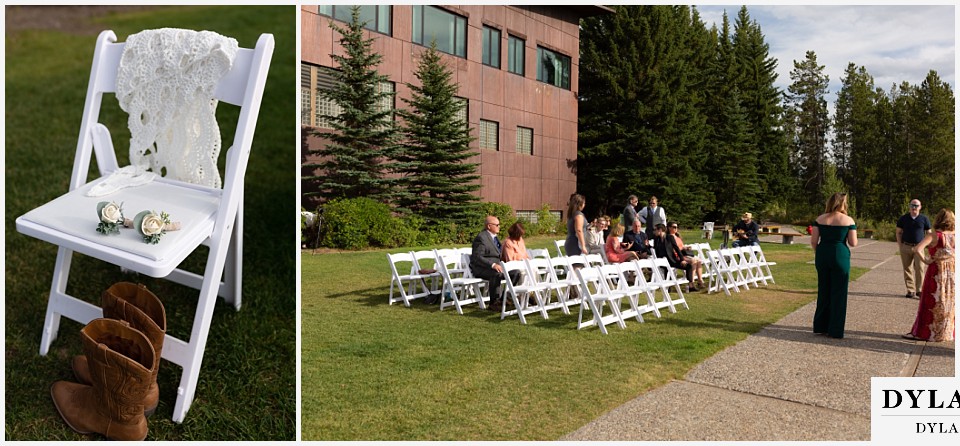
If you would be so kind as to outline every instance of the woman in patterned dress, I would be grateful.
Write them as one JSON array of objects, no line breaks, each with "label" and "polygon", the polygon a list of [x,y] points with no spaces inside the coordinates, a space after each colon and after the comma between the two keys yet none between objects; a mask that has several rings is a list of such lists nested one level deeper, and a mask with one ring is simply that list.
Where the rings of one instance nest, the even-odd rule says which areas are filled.
[{"label": "woman in patterned dress", "polygon": [[[955,334],[955,217],[954,213],[946,209],[941,209],[934,219],[934,233],[928,234],[913,250],[928,266],[923,282],[918,311],[911,333],[902,336],[907,339],[937,342],[954,340]],[[923,248],[927,248],[928,256],[924,256]]]}]

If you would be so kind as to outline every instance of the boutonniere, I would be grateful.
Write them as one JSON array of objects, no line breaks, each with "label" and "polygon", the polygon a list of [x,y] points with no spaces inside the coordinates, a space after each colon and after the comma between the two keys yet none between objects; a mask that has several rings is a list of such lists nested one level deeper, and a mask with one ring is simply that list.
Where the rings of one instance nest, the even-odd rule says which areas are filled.
[{"label": "boutonniere", "polygon": [[171,223],[168,215],[165,211],[158,214],[154,211],[142,211],[133,219],[133,226],[142,236],[144,242],[151,244],[157,244],[162,236],[166,233],[167,225]]},{"label": "boutonniere", "polygon": [[99,218],[99,222],[96,231],[104,235],[115,234],[120,234],[119,227],[124,224],[124,219],[122,211],[122,203],[119,205],[114,202],[108,202],[104,201],[97,204],[97,213]]}]

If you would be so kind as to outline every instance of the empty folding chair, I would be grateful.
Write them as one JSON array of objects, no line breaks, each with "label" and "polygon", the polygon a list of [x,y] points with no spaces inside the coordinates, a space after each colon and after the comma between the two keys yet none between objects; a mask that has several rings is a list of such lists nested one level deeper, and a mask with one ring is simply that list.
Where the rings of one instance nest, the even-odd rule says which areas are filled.
[{"label": "empty folding chair", "polygon": [[553,272],[557,282],[561,282],[569,285],[563,291],[565,292],[558,296],[558,298],[564,307],[564,313],[569,314],[569,307],[575,305],[579,305],[581,297],[578,290],[580,282],[573,270],[577,268],[573,265],[585,265],[586,260],[581,256],[571,256],[569,257],[555,257],[550,259],[550,262],[553,267]]},{"label": "empty folding chair", "polygon": [[436,257],[434,250],[422,250],[418,251],[411,251],[414,260],[414,264],[411,270],[410,274],[418,274],[424,276],[422,283],[423,288],[429,292],[436,292],[441,276],[435,265]]},{"label": "empty folding chair", "polygon": [[[539,312],[544,319],[548,319],[544,303],[543,294],[547,291],[547,287],[537,284],[528,269],[526,261],[518,260],[519,261],[498,262],[503,272],[505,285],[503,289],[504,295],[501,311],[501,320],[510,315],[518,315],[522,324],[526,324],[525,315]],[[511,271],[516,271],[521,273],[515,283],[511,278]],[[506,310],[508,297],[515,305],[513,310]],[[534,305],[529,301],[532,295]]]},{"label": "empty folding chair", "polygon": [[[189,56],[182,48],[165,47],[161,49],[193,62],[190,66],[216,85],[196,85],[198,94],[212,86],[213,98],[196,97],[209,104],[226,103],[240,106],[233,140],[226,152],[222,183],[209,144],[194,144],[190,153],[199,161],[191,173],[167,164],[166,175],[135,187],[116,189],[114,181],[128,173],[143,180],[143,175],[119,167],[109,129],[98,121],[104,93],[116,93],[122,76],[133,71],[123,69],[137,64],[137,52],[125,66],[124,49],[148,40],[118,43],[114,31],[102,31],[97,39],[82,117],[76,153],[67,193],[17,218],[16,229],[24,234],[58,246],[39,354],[46,355],[58,333],[60,318],[64,317],[85,324],[103,315],[100,308],[70,295],[66,292],[73,252],[78,253],[156,278],[161,278],[199,290],[198,303],[188,342],[166,334],[161,358],[183,367],[172,419],[181,423],[193,400],[217,296],[239,309],[241,302],[244,179],[274,45],[273,35],[262,34],[253,49],[220,44],[203,50],[200,43]],[[167,213],[180,224],[180,230],[166,234],[158,244],[146,243],[137,229],[123,230],[121,234],[106,236],[93,232],[100,220],[94,218],[99,200],[126,204],[131,211],[154,210]],[[209,247],[203,275],[178,268],[183,260],[202,245]],[[195,57],[207,57],[214,50],[232,60],[221,65],[227,71],[219,77]],[[209,122],[197,119],[195,131],[217,140],[216,151],[220,149],[219,136]],[[155,119],[148,122],[164,131],[170,122],[159,117],[164,110],[149,110]],[[97,162],[100,178],[87,182],[93,156]],[[180,86],[202,79],[187,75],[180,78]],[[212,160],[213,168],[200,169],[199,162]],[[136,78],[123,86],[143,85],[143,79]],[[189,149],[188,145],[177,145],[173,150]],[[131,91],[128,98],[146,90]],[[205,181],[193,182],[199,174]]]},{"label": "empty folding chair", "polygon": [[[544,309],[548,311],[560,307],[565,314],[570,314],[565,304],[565,297],[569,295],[570,282],[559,279],[549,258],[531,258],[526,261],[528,265],[528,270],[535,279],[535,285],[539,285],[545,287],[545,291],[542,293]],[[552,299],[556,291],[556,300]]]},{"label": "empty folding chair", "polygon": [[655,300],[654,305],[658,309],[668,308],[672,314],[677,312],[674,306],[669,292],[668,285],[661,279],[661,275],[658,271],[659,267],[656,262],[656,259],[649,258],[647,259],[640,259],[634,261],[638,269],[649,285],[655,289],[660,291],[662,298],[659,302]]},{"label": "empty folding chair", "polygon": [[[618,290],[628,293],[632,310],[636,312],[640,321],[643,322],[642,318],[642,314],[649,312],[653,312],[657,318],[662,317],[656,304],[655,294],[659,287],[654,286],[647,282],[641,270],[634,261],[629,261],[618,264],[620,279],[618,282]],[[641,300],[647,303],[640,305]],[[623,317],[628,317],[625,313]]]},{"label": "empty folding chair", "polygon": [[745,277],[749,282],[753,283],[754,287],[758,287],[761,282],[766,286],[768,284],[760,267],[752,253],[752,246],[742,246],[734,249],[734,253],[736,254],[738,263],[744,272]]},{"label": "empty folding chair", "polygon": [[[654,264],[658,267],[654,270],[659,276],[659,283],[658,284],[667,296],[671,303],[671,308],[677,304],[682,304],[687,309],[689,309],[681,288],[682,285],[688,285],[689,281],[684,277],[678,277],[674,268],[669,265],[668,261],[664,258],[654,259]],[[676,289],[678,298],[669,297],[668,288],[673,287]]]},{"label": "empty folding chair", "polygon": [[477,303],[482,310],[486,308],[481,287],[487,282],[483,279],[468,277],[456,277],[451,275],[449,267],[460,263],[455,258],[451,257],[443,258],[438,250],[434,250],[435,254],[437,268],[443,281],[442,285],[440,301],[440,310],[450,306],[454,306],[459,314],[463,314],[462,306],[473,303]]},{"label": "empty folding chair", "polygon": [[586,261],[588,266],[601,266],[606,264],[603,257],[599,254],[585,254],[584,257]]},{"label": "empty folding chair", "polygon": [[708,286],[708,294],[718,291],[722,289],[727,296],[731,295],[730,290],[740,292],[739,286],[736,281],[733,272],[726,262],[719,250],[706,251],[711,270],[717,272],[709,277]]},{"label": "empty folding chair", "polygon": [[554,243],[556,247],[558,254],[559,257],[564,257],[565,255],[565,249],[564,244],[565,246],[565,240],[555,240]]},{"label": "empty folding chair", "polygon": [[[406,307],[410,307],[412,300],[430,295],[430,289],[424,285],[424,281],[430,277],[428,274],[420,274],[416,272],[418,268],[412,252],[403,252],[394,254],[387,253],[387,255],[391,270],[391,274],[390,293],[388,299],[388,304],[392,304],[398,302],[403,302]],[[394,290],[395,286],[399,293],[399,297],[394,297]],[[399,273],[402,271],[413,271],[405,274]]]},{"label": "empty folding chair", "polygon": [[749,285],[751,282],[750,278],[744,269],[746,267],[740,263],[738,257],[737,248],[726,248],[719,251],[722,258],[725,262],[734,279],[734,283],[740,287],[742,287],[746,290],[750,289]]},{"label": "empty folding chair", "polygon": [[[620,309],[622,299],[627,296],[624,292],[613,292],[608,289],[605,274],[597,267],[588,267],[575,270],[576,275],[580,283],[580,292],[582,297],[578,319],[577,330],[594,325],[598,326],[603,334],[608,334],[605,325],[616,322],[621,329],[626,328]],[[583,315],[585,307],[590,309],[592,316],[590,320],[585,321]],[[604,306],[609,306],[612,314],[604,316],[603,311]]]},{"label": "empty folding chair", "polygon": [[771,262],[767,261],[760,245],[751,245],[751,251],[752,261],[756,263],[762,270],[762,277],[769,280],[771,283],[775,283],[770,267],[771,266],[776,265],[776,262]]}]

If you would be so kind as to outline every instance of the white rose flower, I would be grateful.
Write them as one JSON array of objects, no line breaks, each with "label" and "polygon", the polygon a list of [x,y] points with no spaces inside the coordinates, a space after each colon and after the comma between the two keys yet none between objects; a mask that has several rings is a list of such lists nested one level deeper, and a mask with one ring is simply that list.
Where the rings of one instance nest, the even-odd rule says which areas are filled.
[{"label": "white rose flower", "polygon": [[151,213],[145,216],[144,217],[141,223],[141,230],[143,234],[147,236],[158,235],[163,231],[164,223],[160,215]]},{"label": "white rose flower", "polygon": [[116,223],[122,220],[122,215],[120,207],[116,204],[111,202],[104,206],[101,211],[101,221],[107,223]]}]

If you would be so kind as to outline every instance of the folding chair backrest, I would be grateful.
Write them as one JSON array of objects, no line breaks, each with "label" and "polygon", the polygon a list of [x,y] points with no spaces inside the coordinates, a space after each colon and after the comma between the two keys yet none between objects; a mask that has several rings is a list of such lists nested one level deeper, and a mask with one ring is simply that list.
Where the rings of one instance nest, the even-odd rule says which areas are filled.
[{"label": "folding chair backrest", "polygon": [[528,249],[528,254],[530,258],[544,258],[548,259],[551,257],[547,249]]},{"label": "folding chair backrest", "polygon": [[565,252],[564,244],[565,246],[565,240],[555,240],[554,243],[556,247],[558,254],[559,258],[565,256],[564,250]]},{"label": "folding chair backrest", "polygon": [[414,265],[411,270],[411,274],[415,273],[419,270],[426,269],[436,269],[435,262],[436,264],[436,256],[434,250],[421,250],[419,251],[411,251],[411,254],[414,260]]},{"label": "folding chair backrest", "polygon": [[587,263],[591,266],[601,266],[606,264],[603,258],[600,254],[588,254],[584,256]]},{"label": "folding chair backrest", "polygon": [[393,277],[398,280],[403,279],[413,273],[416,266],[416,261],[412,252],[401,252],[399,253],[387,253],[388,261],[390,265]]}]

